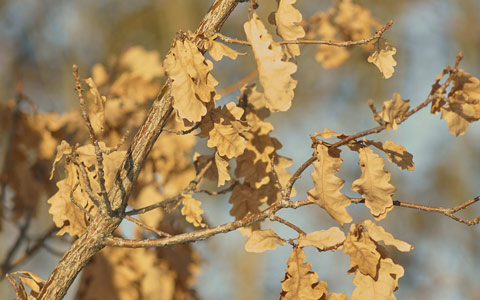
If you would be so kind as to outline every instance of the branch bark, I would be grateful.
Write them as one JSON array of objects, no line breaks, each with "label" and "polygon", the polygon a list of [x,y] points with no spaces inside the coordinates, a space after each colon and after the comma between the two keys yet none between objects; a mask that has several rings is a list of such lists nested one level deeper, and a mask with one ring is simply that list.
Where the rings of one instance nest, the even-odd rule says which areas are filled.
[{"label": "branch bark", "polygon": [[[73,281],[89,260],[105,246],[105,241],[119,225],[124,216],[129,197],[145,161],[155,142],[161,133],[167,121],[173,110],[172,105],[172,99],[170,95],[171,81],[167,80],[152,106],[145,121],[136,134],[133,141],[128,150],[125,158],[118,172],[114,183],[108,194],[112,209],[109,214],[98,213],[89,225],[87,229],[72,245],[59,262],[52,272],[37,299],[42,300],[46,299],[50,300],[63,298]],[[202,37],[209,37],[220,29],[240,0],[216,0],[207,13],[196,31],[197,36],[196,43],[199,48],[203,48]]]}]

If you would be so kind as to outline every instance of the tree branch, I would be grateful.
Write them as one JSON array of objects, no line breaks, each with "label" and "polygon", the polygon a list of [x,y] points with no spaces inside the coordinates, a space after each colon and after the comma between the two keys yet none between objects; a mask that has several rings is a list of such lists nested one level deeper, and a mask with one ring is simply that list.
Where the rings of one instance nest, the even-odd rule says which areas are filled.
[{"label": "tree branch", "polygon": [[[170,96],[171,80],[167,80],[160,93],[154,102],[144,122],[136,134],[123,162],[117,174],[113,185],[108,194],[109,199],[111,203],[112,213],[107,215],[97,214],[82,235],[75,241],[59,262],[51,274],[36,300],[51,300],[63,298],[68,289],[77,275],[90,259],[94,255],[104,247],[106,237],[111,235],[123,219],[128,200],[138,176],[149,153],[160,134],[173,110],[172,105],[172,97]],[[232,11],[238,5],[238,0],[216,0],[207,13],[196,31],[197,36],[195,42],[202,49],[203,37],[209,37],[219,30]]]}]

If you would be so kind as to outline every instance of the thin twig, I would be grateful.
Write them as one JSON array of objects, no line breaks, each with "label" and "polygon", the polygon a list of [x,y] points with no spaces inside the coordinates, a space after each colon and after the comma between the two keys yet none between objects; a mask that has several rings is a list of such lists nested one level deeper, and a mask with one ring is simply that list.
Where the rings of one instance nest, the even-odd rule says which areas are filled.
[{"label": "thin twig", "polygon": [[[449,76],[445,82],[436,89],[431,91],[427,99],[414,108],[404,114],[397,122],[398,126],[402,123],[415,113],[424,108],[434,100],[439,98],[444,93],[446,89],[450,84],[455,74],[458,70],[458,64],[462,58],[462,54],[458,53],[456,59],[454,69],[451,71]],[[334,149],[347,144],[352,141],[365,136],[381,132],[386,129],[386,125],[381,125],[354,134],[346,137],[335,143],[330,145],[329,149]],[[287,198],[289,198],[293,186],[297,180],[301,175],[305,169],[318,159],[315,155],[313,155],[303,163],[301,167],[297,169],[293,176],[291,177],[286,186],[286,190]]]},{"label": "thin twig", "polygon": [[143,223],[136,219],[128,215],[124,218],[134,223],[140,227],[150,231],[154,233],[160,237],[167,237],[171,236],[170,234],[156,229],[155,228]]},{"label": "thin twig", "polygon": [[290,222],[289,222],[282,218],[277,216],[274,216],[270,217],[271,220],[276,221],[285,225],[291,228],[296,231],[300,234],[301,234],[305,235],[306,233],[298,227]]},{"label": "thin twig", "polygon": [[125,143],[126,139],[128,139],[130,132],[127,130],[123,135],[121,139],[117,145],[112,148],[108,149],[101,149],[101,152],[104,154],[108,155],[114,152],[118,151],[119,148]]},{"label": "thin twig", "polygon": [[[307,44],[326,45],[340,47],[348,47],[367,44],[375,40],[378,40],[385,32],[387,30],[392,26],[394,20],[390,20],[387,24],[385,24],[382,28],[369,38],[357,40],[345,41],[318,40],[298,39],[300,40],[287,40],[279,41],[278,44]],[[234,43],[238,44],[251,46],[250,42],[238,39],[225,36],[221,34],[217,34],[217,37],[223,41],[229,43]]]},{"label": "thin twig", "polygon": [[186,135],[190,133],[199,128],[200,124],[200,122],[198,122],[192,127],[188,129],[184,130],[177,130],[164,128],[163,131],[171,133],[174,133],[178,135]]},{"label": "thin twig", "polygon": [[174,196],[148,206],[141,208],[132,210],[125,213],[125,215],[130,216],[135,215],[142,214],[157,208],[166,208],[168,205],[179,202],[183,197],[184,194],[191,194],[197,191],[198,184],[205,173],[212,163],[211,159],[202,169],[197,175],[182,192]]},{"label": "thin twig", "polygon": [[89,132],[90,138],[94,146],[95,150],[95,154],[97,162],[97,170],[98,176],[97,180],[99,184],[100,188],[100,193],[103,199],[104,199],[99,206],[99,210],[103,213],[111,213],[110,202],[108,198],[108,194],[105,185],[105,180],[103,160],[103,153],[99,145],[99,143],[93,128],[88,114],[86,105],[85,100],[83,96],[83,91],[78,73],[78,67],[75,65],[73,65],[73,74],[75,81],[75,90],[77,91],[81,112],[83,118],[85,122]]},{"label": "thin twig", "polygon": [[15,254],[19,249],[22,242],[25,241],[26,235],[27,237],[27,232],[30,226],[33,212],[33,208],[30,208],[27,215],[24,223],[20,228],[20,230],[16,239],[14,243],[8,252],[0,268],[1,270],[0,274],[0,278],[4,278],[2,277],[9,271],[7,271],[10,267],[10,262],[13,257]]},{"label": "thin twig", "polygon": [[[79,182],[77,182],[74,186],[70,192],[70,198],[71,202],[86,214],[89,216],[90,220],[94,218],[93,217],[89,211],[79,203],[75,200],[74,196],[74,192],[78,187],[79,186]],[[88,220],[85,219],[85,223],[88,223]]]},{"label": "thin twig", "polygon": [[20,258],[16,259],[13,263],[9,264],[6,268],[2,268],[2,272],[0,273],[4,274],[9,272],[21,264],[29,258],[31,258],[35,252],[42,248],[42,247],[44,243],[51,235],[59,230],[54,224],[45,234],[36,241],[34,245],[27,250]]}]

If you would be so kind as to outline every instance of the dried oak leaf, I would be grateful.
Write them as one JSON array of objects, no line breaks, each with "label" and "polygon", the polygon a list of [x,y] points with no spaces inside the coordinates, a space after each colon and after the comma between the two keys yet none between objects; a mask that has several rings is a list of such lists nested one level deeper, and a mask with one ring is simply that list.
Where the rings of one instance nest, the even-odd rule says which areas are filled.
[{"label": "dried oak leaf", "polygon": [[240,53],[234,50],[222,43],[218,42],[214,40],[215,36],[214,36],[206,42],[206,47],[209,53],[213,60],[217,61],[221,60],[224,56],[226,56],[233,60],[237,59],[238,55],[242,55],[242,53]]},{"label": "dried oak leaf", "polygon": [[380,258],[380,253],[376,249],[376,245],[374,241],[370,239],[368,233],[361,230],[353,223],[350,228],[350,233],[348,234],[344,243],[344,253],[350,255],[350,264],[352,268],[358,272],[375,278],[377,274],[377,268]]},{"label": "dried oak leaf", "polygon": [[345,207],[350,204],[350,199],[340,192],[344,184],[344,181],[334,175],[339,171],[342,160],[340,156],[340,150],[336,149],[329,151],[327,147],[319,144],[317,147],[317,160],[313,163],[314,167],[314,171],[311,175],[314,182],[314,188],[309,191],[309,198],[327,211],[331,217],[335,219],[340,225],[351,222],[352,219]]},{"label": "dried oak leaf", "polygon": [[[18,275],[19,283],[10,282],[16,287],[18,286],[21,292],[25,297],[21,300],[33,299],[37,299],[38,296],[46,281],[36,274],[32,272],[26,271],[17,271],[8,274],[7,277],[10,281],[11,276]],[[23,285],[27,286],[31,289],[28,299],[27,297],[25,289]]]},{"label": "dried oak leaf", "polygon": [[347,294],[335,293],[331,293],[327,295],[326,300],[348,300],[348,296]]},{"label": "dried oak leaf", "polygon": [[121,57],[119,61],[121,66],[127,68],[131,71],[132,75],[142,77],[146,80],[149,81],[156,77],[162,76],[164,75],[164,71],[158,51],[146,51],[143,47],[139,46],[135,46],[128,49]]},{"label": "dried oak leaf", "polygon": [[337,15],[333,21],[340,26],[341,30],[344,34],[348,35],[349,39],[356,40],[367,38],[372,35],[372,31],[380,28],[381,24],[371,15],[370,10],[366,9],[359,5],[355,4],[353,0],[343,0],[339,2],[338,7],[338,11]]},{"label": "dried oak leaf", "polygon": [[[275,19],[277,34],[285,40],[297,40],[305,36],[305,32],[302,26],[300,25],[302,21],[302,16],[300,12],[292,6],[297,0],[279,0],[278,3],[278,8],[275,14]],[[299,45],[294,44],[286,45],[286,52],[289,57],[294,58],[300,55],[300,49]]]},{"label": "dried oak leaf", "polygon": [[298,82],[290,76],[296,72],[297,68],[296,64],[282,60],[283,56],[282,47],[273,41],[272,37],[267,31],[265,27],[254,11],[252,18],[244,24],[244,28],[248,41],[251,43],[258,69],[259,75],[259,80],[263,88],[266,101],[266,107],[272,111],[287,111],[290,107],[294,94],[294,90]]},{"label": "dried oak leaf", "polygon": [[[258,189],[253,189],[249,184],[244,183],[235,185],[228,202],[232,204],[232,208],[230,210],[230,215],[235,217],[235,220],[238,220],[244,217],[249,213],[258,213],[260,205],[268,199],[265,196],[260,194]],[[258,222],[253,225],[240,229],[241,234],[249,236],[254,230],[258,230],[260,227]]]},{"label": "dried oak leaf", "polygon": [[384,102],[383,110],[380,112],[378,114],[382,120],[386,123],[386,130],[390,130],[392,127],[395,131],[398,127],[398,124],[402,122],[404,115],[408,112],[410,105],[410,100],[403,100],[399,93],[394,93],[393,98]]},{"label": "dried oak leaf", "polygon": [[[347,49],[343,47],[336,47],[328,45],[318,45],[317,50],[315,56],[315,60],[321,63],[323,68],[328,69],[337,67],[344,63],[348,59],[350,55]],[[321,12],[323,13],[318,14],[317,29],[316,34],[323,40],[336,40],[339,33],[339,28],[331,23],[329,14]]]},{"label": "dried oak leaf", "polygon": [[90,89],[89,92],[93,95],[95,108],[94,114],[91,117],[92,125],[94,129],[98,129],[102,132],[104,131],[105,121],[105,103],[107,99],[106,97],[101,95],[95,83],[92,78],[88,78],[84,81],[89,85]]},{"label": "dried oak leaf", "polygon": [[409,171],[413,171],[415,167],[413,160],[413,155],[406,150],[406,148],[401,145],[396,145],[393,141],[387,140],[383,145],[383,151],[387,154],[389,161],[395,163],[401,170],[405,169]]},{"label": "dried oak leaf", "polygon": [[452,80],[453,86],[448,96],[448,104],[439,109],[442,113],[441,118],[446,120],[450,133],[458,136],[464,134],[468,128],[469,124],[480,119],[480,94],[479,79],[460,69]]},{"label": "dried oak leaf", "polygon": [[228,171],[229,167],[229,160],[219,155],[218,152],[215,152],[215,164],[218,174],[218,187],[219,187],[225,184],[225,182],[230,180],[231,178]]},{"label": "dried oak leaf", "polygon": [[298,247],[294,247],[290,256],[286,262],[288,267],[286,271],[285,278],[282,282],[282,292],[281,299],[290,300],[304,299],[307,300],[315,300],[319,299],[328,292],[325,284],[319,284],[318,279],[318,273],[312,272],[311,264],[304,262],[306,260],[306,256],[303,250]]},{"label": "dried oak leaf", "polygon": [[393,207],[393,203],[392,196],[395,191],[395,187],[389,183],[391,174],[384,170],[384,160],[371,149],[367,147],[361,147],[359,150],[359,164],[362,172],[361,176],[352,183],[352,190],[362,195],[365,199],[365,204],[370,210],[376,220],[380,220],[386,217],[386,215]]},{"label": "dried oak leaf", "polygon": [[373,64],[379,69],[382,74],[384,79],[388,79],[393,75],[394,71],[394,66],[398,65],[393,56],[396,53],[396,49],[389,44],[381,37],[374,45],[374,47],[368,58],[368,62]]},{"label": "dried oak leaf", "polygon": [[[67,233],[73,236],[82,234],[88,225],[88,221],[85,212],[76,206],[71,200],[71,192],[78,182],[79,184],[73,193],[73,197],[76,202],[93,215],[95,214],[97,208],[87,194],[88,183],[89,183],[93,193],[100,193],[100,188],[97,179],[97,173],[95,153],[93,145],[87,145],[78,148],[76,152],[78,155],[78,162],[84,164],[86,169],[89,182],[87,183],[82,179],[81,172],[75,164],[68,160],[65,163],[66,178],[57,182],[58,191],[46,201],[51,205],[49,212],[53,217],[53,221],[57,227],[61,228],[57,234],[60,235]],[[116,173],[124,158],[126,151],[118,151],[103,155],[105,185],[108,191],[114,180]],[[106,148],[104,143],[99,143],[102,149]],[[69,152],[64,149],[63,153],[67,154]]]},{"label": "dried oak leaf", "polygon": [[[244,137],[240,135],[241,131],[233,125],[225,125],[217,123],[214,123],[214,127],[209,133],[210,136],[206,145],[211,148],[216,147],[218,152],[221,156],[225,156],[230,159],[230,158],[237,157],[244,152],[246,146],[246,142]],[[220,122],[223,122],[223,117]]]},{"label": "dried oak leaf", "polygon": [[179,299],[175,297],[176,292],[175,287],[178,281],[177,274],[170,266],[169,261],[159,257],[156,252],[149,249],[138,249],[116,248],[105,248],[89,261],[82,273],[79,288],[75,299],[80,300],[98,300],[96,299],[108,300],[157,299],[160,294],[162,299]]},{"label": "dried oak leaf", "polygon": [[362,300],[366,299],[379,300],[394,300],[397,298],[392,294],[398,287],[398,279],[404,275],[404,271],[403,267],[394,263],[389,257],[385,259],[381,259],[379,264],[378,277],[375,278],[357,271],[354,277],[353,282],[356,286],[352,294],[352,300]]},{"label": "dried oak leaf", "polygon": [[312,246],[316,247],[320,251],[324,250],[328,248],[333,247],[341,243],[345,240],[345,234],[337,227],[332,227],[327,230],[321,230],[306,234],[307,235],[301,235],[298,239],[298,247]]},{"label": "dried oak leaf", "polygon": [[197,122],[201,120],[201,117],[205,115],[207,111],[205,104],[215,100],[215,92],[214,88],[218,83],[210,72],[213,68],[212,62],[205,59],[203,55],[198,49],[193,42],[188,39],[174,41],[175,45],[171,48],[164,61],[164,67],[169,78],[173,80],[171,92],[174,101],[173,106],[180,117],[191,122]]},{"label": "dried oak leaf", "polygon": [[273,250],[280,246],[285,245],[286,241],[278,236],[273,230],[270,229],[266,230],[254,230],[247,240],[245,244],[245,250],[248,252],[262,253],[268,250]]},{"label": "dried oak leaf", "polygon": [[206,224],[202,223],[202,215],[204,212],[204,210],[200,208],[202,202],[194,198],[189,194],[185,194],[183,195],[182,196],[182,202],[183,206],[181,210],[181,214],[185,216],[187,221],[188,222],[192,224],[196,227],[206,227]]},{"label": "dried oak leaf", "polygon": [[391,245],[395,247],[400,251],[404,252],[408,252],[413,249],[413,246],[406,242],[399,240],[395,239],[392,234],[386,232],[382,226],[376,224],[369,220],[365,220],[363,223],[368,232],[369,237],[375,241],[378,242],[383,240],[386,245]]}]

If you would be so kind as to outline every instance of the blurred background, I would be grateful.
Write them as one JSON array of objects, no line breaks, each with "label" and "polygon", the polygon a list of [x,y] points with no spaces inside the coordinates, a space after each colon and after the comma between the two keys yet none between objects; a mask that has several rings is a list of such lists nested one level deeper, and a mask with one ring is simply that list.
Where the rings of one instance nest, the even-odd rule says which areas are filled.
[{"label": "blurred background", "polygon": [[[425,100],[436,77],[445,66],[454,63],[456,53],[462,50],[464,58],[460,67],[474,76],[480,77],[480,2],[476,0],[430,0],[381,1],[365,0],[360,2],[383,24],[393,19],[395,25],[383,36],[397,49],[395,74],[385,81],[374,65],[367,63],[367,54],[359,48],[350,49],[351,58],[339,68],[326,70],[314,60],[315,46],[305,46],[298,60],[299,69],[295,76],[298,81],[293,106],[288,112],[273,114],[269,120],[275,127],[273,134],[284,146],[279,153],[293,159],[292,173],[312,154],[310,134],[326,128],[349,134],[376,126],[366,101],[372,97],[378,108],[397,91],[405,99],[410,99],[413,106]],[[158,50],[164,57],[178,30],[194,30],[213,1],[183,0],[172,1],[156,0],[121,1],[115,0],[60,1],[2,0],[0,4],[0,102],[14,98],[16,81],[21,78],[24,92],[37,104],[41,112],[63,112],[78,107],[71,71],[72,64],[77,64],[85,78],[95,63],[103,63],[122,54],[128,47],[140,45],[149,50]],[[398,299],[480,299],[480,228],[460,224],[442,215],[395,207],[381,224],[397,238],[413,244],[415,249],[407,254],[388,248],[393,259],[405,268],[405,276],[400,279],[400,289],[395,293]],[[480,194],[480,123],[473,123],[464,136],[456,137],[449,134],[446,122],[425,110],[414,115],[396,130],[370,137],[381,141],[392,140],[404,146],[414,156],[415,172],[402,171],[388,162],[385,167],[392,175],[392,182],[397,188],[394,200],[441,207],[452,207]],[[205,258],[196,285],[202,299],[277,299],[291,249],[287,246],[261,254],[247,254],[242,247],[246,239],[237,231],[194,244]],[[349,259],[343,252],[321,253],[307,248],[307,259],[321,280],[328,281],[330,291],[351,293],[353,289],[352,276],[347,274]],[[279,213],[282,217],[298,225],[306,232],[329,228],[337,224],[323,211],[311,207]],[[220,83],[217,91],[232,84],[256,68],[251,54],[236,61],[223,60],[215,64],[214,75]],[[40,251],[20,269],[34,271],[45,279],[59,259],[50,251]],[[221,30],[224,35],[245,39],[243,24],[248,18],[247,4],[240,4]],[[214,225],[230,221],[228,198],[203,203],[209,222]],[[346,181],[344,191],[347,195],[355,196],[348,188],[360,173],[356,154],[342,151],[344,161],[339,176]],[[329,7],[330,1],[299,1],[296,5],[306,19],[315,12]],[[298,182],[296,199],[305,199],[307,190],[312,189],[311,166]],[[51,223],[46,202],[37,219],[36,231],[41,232]],[[259,14],[266,25],[269,13],[276,8],[276,1],[259,1]],[[4,256],[8,244],[13,240],[7,223],[0,235],[0,255]],[[364,206],[351,205],[348,209],[356,221],[371,217]],[[272,227],[284,238],[294,237],[295,232],[283,226],[266,223],[265,228]],[[465,218],[480,216],[480,207],[475,205],[459,215]],[[0,284],[1,299],[13,291],[3,279]],[[68,246],[57,241],[50,246],[60,252]],[[233,45],[236,50],[246,52],[246,48]],[[236,93],[227,96],[227,100],[235,99]],[[68,297],[75,295],[73,287]]]}]

